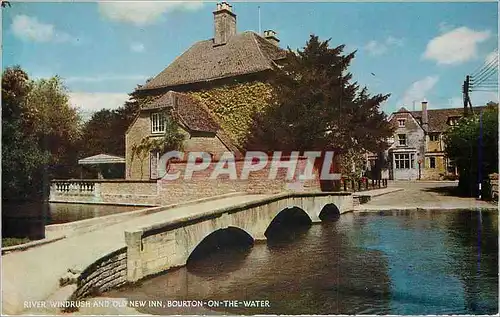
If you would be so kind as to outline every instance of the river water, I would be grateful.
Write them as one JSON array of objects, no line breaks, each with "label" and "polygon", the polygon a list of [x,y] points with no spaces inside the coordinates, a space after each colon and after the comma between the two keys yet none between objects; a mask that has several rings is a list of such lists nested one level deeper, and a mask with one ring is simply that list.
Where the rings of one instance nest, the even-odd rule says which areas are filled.
[{"label": "river water", "polygon": [[22,238],[26,237],[32,240],[43,239],[45,236],[45,225],[59,224],[87,219],[136,210],[145,207],[102,205],[63,203],[50,203],[34,202],[32,203],[2,203],[2,237],[13,237]]},{"label": "river water", "polygon": [[[254,314],[496,314],[498,310],[498,213],[469,211],[443,212],[394,212],[343,214],[337,222],[305,227],[288,228],[265,244],[257,244],[249,248],[224,248],[187,263],[187,267],[180,268],[143,281],[135,286],[109,292],[103,296],[143,300],[253,300],[269,300],[269,308],[211,308],[203,313]],[[198,311],[187,309],[181,310],[145,307],[138,311],[151,314],[194,313]]]}]

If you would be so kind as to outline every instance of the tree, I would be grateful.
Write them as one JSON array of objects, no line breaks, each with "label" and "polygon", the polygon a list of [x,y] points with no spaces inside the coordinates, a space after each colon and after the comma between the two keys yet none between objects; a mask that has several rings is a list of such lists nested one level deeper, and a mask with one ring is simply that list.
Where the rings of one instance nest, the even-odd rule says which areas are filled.
[{"label": "tree", "polygon": [[25,105],[26,98],[31,88],[28,76],[19,66],[6,68],[2,75],[2,199],[25,199],[42,195],[40,177],[42,172],[41,167],[48,162],[49,158],[47,154],[40,149],[35,139],[31,136],[24,135],[22,116]]},{"label": "tree", "polygon": [[4,199],[38,199],[48,195],[49,178],[54,177],[66,177],[72,173],[76,164],[76,142],[79,138],[79,118],[75,110],[69,106],[67,92],[59,78],[43,79],[36,81],[30,80],[27,75],[19,66],[6,68],[2,75],[2,169],[3,181],[2,192]]},{"label": "tree", "polygon": [[295,151],[339,149],[357,152],[364,151],[378,152],[386,146],[386,138],[392,135],[392,129],[386,120],[386,116],[380,109],[380,104],[390,96],[380,94],[371,96],[366,88],[361,88],[356,82],[352,82],[352,74],[346,71],[355,55],[355,51],[343,56],[344,45],[333,48],[329,47],[329,40],[321,42],[317,36],[312,35],[304,48],[295,52],[289,48],[285,60],[281,66],[276,67],[271,83],[274,91],[274,97],[271,106],[254,116],[254,124],[245,148],[252,150],[275,151],[273,150]]},{"label": "tree", "polygon": [[453,127],[445,136],[445,152],[447,157],[456,164],[459,174],[459,188],[462,194],[473,196],[477,196],[478,172],[480,166],[481,170],[482,178],[486,179],[488,175],[498,171],[498,104],[494,103],[488,103],[487,109],[483,110],[482,123],[482,155],[481,162],[478,161],[479,155],[480,119],[480,114],[476,113],[472,116],[462,118],[459,122],[457,126]]},{"label": "tree", "polygon": [[137,96],[135,93],[130,93],[130,98],[124,105],[115,110],[103,109],[93,114],[90,120],[84,124],[83,131],[83,135],[80,156],[82,157],[105,153],[122,156],[125,156],[125,135],[128,128],[132,123],[143,105],[149,101],[150,97]]}]

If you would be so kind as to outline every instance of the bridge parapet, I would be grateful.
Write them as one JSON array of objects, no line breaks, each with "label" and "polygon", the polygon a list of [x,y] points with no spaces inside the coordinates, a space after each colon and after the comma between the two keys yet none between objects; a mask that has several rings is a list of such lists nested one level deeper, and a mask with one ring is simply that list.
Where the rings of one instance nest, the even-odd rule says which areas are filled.
[{"label": "bridge parapet", "polygon": [[296,193],[290,192],[275,195],[265,198],[224,208],[215,209],[199,214],[187,216],[180,219],[151,224],[137,229],[125,232],[125,239],[127,246],[127,282],[134,282],[151,275],[176,267],[184,266],[194,249],[208,236],[218,230],[230,228],[237,228],[247,233],[255,241],[266,240],[266,231],[273,220],[280,212],[295,207],[299,208],[307,214],[313,223],[320,222],[322,213],[327,205],[333,205],[338,208],[339,213],[351,212],[354,207],[352,194],[345,192],[314,192]]}]

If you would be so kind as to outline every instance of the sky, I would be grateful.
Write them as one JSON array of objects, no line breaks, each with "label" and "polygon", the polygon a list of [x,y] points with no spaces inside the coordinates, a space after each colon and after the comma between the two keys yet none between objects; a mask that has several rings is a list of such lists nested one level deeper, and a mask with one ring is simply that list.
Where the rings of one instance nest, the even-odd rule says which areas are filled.
[{"label": "sky", "polygon": [[[348,69],[361,86],[367,86],[371,94],[392,94],[382,107],[387,114],[402,107],[419,110],[422,99],[429,101],[429,109],[462,107],[461,87],[466,75],[476,72],[498,55],[498,2],[461,3],[439,2],[338,3],[334,2],[230,2],[237,17],[237,31],[259,30],[259,5],[261,30],[271,29],[277,32],[281,48],[301,49],[312,33],[324,40],[330,39],[330,46],[345,45],[346,54],[356,50],[356,56]],[[12,6],[2,9],[2,68],[18,64],[33,78],[44,78],[56,75],[62,77],[69,91],[71,103],[87,115],[103,108],[114,109],[122,105],[134,88],[160,72],[195,42],[213,37],[213,13],[216,3],[192,1],[168,2],[91,2],[81,3],[59,2],[11,2]],[[471,94],[471,101],[475,106],[491,101],[498,101],[498,88]],[[491,79],[498,78],[497,72]]]}]

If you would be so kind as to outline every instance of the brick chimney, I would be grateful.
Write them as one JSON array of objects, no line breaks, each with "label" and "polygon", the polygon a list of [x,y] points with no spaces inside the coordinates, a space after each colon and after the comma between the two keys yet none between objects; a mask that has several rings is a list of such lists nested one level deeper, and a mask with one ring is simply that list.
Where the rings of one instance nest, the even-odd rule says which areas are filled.
[{"label": "brick chimney", "polygon": [[428,113],[427,108],[428,102],[424,99],[421,104],[422,106],[422,127],[427,134],[428,131]]},{"label": "brick chimney", "polygon": [[236,15],[232,11],[232,6],[226,2],[217,3],[217,9],[213,12],[214,16],[214,46],[222,45],[226,44],[230,38],[232,36],[236,34]]},{"label": "brick chimney", "polygon": [[277,34],[275,31],[271,30],[265,30],[264,33],[264,38],[266,39],[274,45],[276,46],[280,46],[279,45],[280,40],[277,38]]}]

